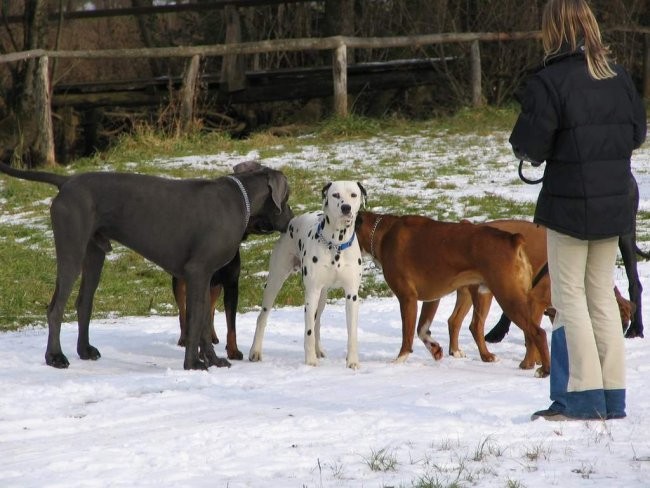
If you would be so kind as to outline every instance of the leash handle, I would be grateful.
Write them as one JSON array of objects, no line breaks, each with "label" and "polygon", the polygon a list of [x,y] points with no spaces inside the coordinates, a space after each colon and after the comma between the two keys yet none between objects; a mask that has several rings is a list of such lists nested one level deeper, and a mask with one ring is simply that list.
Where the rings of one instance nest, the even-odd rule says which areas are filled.
[{"label": "leash handle", "polygon": [[532,180],[525,177],[523,173],[523,165],[524,161],[522,158],[519,163],[518,172],[518,174],[521,180],[525,183],[531,185],[540,184],[543,180],[543,176],[536,180]]}]

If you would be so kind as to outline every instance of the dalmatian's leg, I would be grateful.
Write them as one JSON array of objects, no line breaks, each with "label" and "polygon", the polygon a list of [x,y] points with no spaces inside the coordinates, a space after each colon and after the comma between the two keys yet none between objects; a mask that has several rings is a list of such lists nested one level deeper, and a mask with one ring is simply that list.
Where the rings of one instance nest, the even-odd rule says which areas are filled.
[{"label": "dalmatian's leg", "polygon": [[271,254],[269,272],[263,295],[262,306],[262,310],[258,316],[254,338],[249,354],[249,361],[262,361],[262,346],[264,333],[267,323],[268,316],[276,298],[282,286],[290,274],[298,269],[297,264],[299,262],[294,254],[294,249],[295,245],[289,234],[283,234],[276,243]]},{"label": "dalmatian's leg", "polygon": [[314,331],[315,333],[315,342],[316,354],[317,358],[325,358],[326,356],[325,352],[322,346],[320,334],[321,326],[321,319],[322,313],[326,303],[327,293],[327,288],[323,288],[323,289],[320,295],[317,312],[316,315]]},{"label": "dalmatian's leg", "polygon": [[348,337],[347,348],[346,367],[353,369],[358,369],[360,365],[358,353],[358,336],[357,338],[359,301],[358,292],[360,284],[360,271],[355,270],[350,277],[349,284],[344,287],[346,296],[346,311],[347,331]]},{"label": "dalmatian's leg", "polygon": [[323,286],[316,283],[312,280],[304,280],[305,286],[305,304],[304,313],[305,331],[304,340],[305,364],[313,366],[317,366],[318,362],[316,350],[316,333],[315,329],[319,303],[321,294],[323,290]]}]

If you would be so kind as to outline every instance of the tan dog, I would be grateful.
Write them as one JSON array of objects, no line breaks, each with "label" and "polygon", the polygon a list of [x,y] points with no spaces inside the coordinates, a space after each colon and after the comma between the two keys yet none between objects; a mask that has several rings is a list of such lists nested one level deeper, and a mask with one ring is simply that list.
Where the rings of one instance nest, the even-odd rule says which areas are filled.
[{"label": "tan dog", "polygon": [[[534,223],[520,220],[499,220],[478,224],[467,224],[482,227],[492,227],[506,232],[522,234],[525,240],[524,249],[527,255],[533,271],[533,281],[534,285],[529,295],[530,320],[539,326],[546,310],[550,305],[550,280],[547,272],[543,271],[547,262],[546,239],[546,229]],[[473,305],[473,313],[470,325],[470,331],[478,348],[481,359],[486,362],[493,362],[497,357],[488,350],[484,336],[484,330],[485,320],[490,308],[493,296],[489,290],[483,290],[479,293],[479,287],[475,285],[458,289],[455,307],[448,320],[449,340],[449,354],[455,357],[464,357],[464,352],[460,349],[458,341],[460,329],[463,320]],[[423,303],[418,324],[418,335],[422,337],[427,334],[436,312],[439,301]],[[526,357],[539,364],[541,358],[534,344],[526,344]]]},{"label": "tan dog", "polygon": [[[535,375],[542,378],[550,373],[550,363],[546,332],[536,323],[532,321],[528,303],[532,279],[532,267],[524,251],[524,238],[519,234],[510,234],[491,227],[464,223],[441,222],[419,216],[399,216],[360,212],[357,221],[357,233],[362,251],[369,254],[382,266],[384,278],[399,300],[402,319],[402,344],[397,361],[404,361],[412,351],[418,299],[426,302],[439,300],[443,296],[464,286],[481,285],[490,289],[501,306],[524,332],[528,346],[526,356],[519,367],[530,370],[535,364],[535,350],[541,351],[541,366]],[[435,359],[442,357],[441,347],[426,334],[419,336]]]},{"label": "tan dog", "polygon": [[[551,307],[550,279],[545,266],[547,262],[546,228],[532,222],[521,220],[496,220],[475,225],[494,227],[507,232],[523,234],[526,242],[525,249],[534,272],[533,287],[530,297],[532,320],[536,323],[540,323],[544,314],[553,319],[555,312]],[[487,348],[484,333],[485,320],[490,309],[492,298],[492,293],[478,293],[478,286],[469,286],[457,290],[457,297],[454,309],[448,320],[449,338],[449,354],[455,357],[464,357],[464,353],[460,348],[458,342],[459,333],[462,322],[469,310],[473,306],[473,313],[470,325],[470,330],[478,348],[482,361],[493,362],[496,358]],[[427,302],[422,305],[418,326],[418,334],[426,334],[433,320],[439,302]],[[622,297],[616,286],[614,290],[624,328],[629,324],[634,314],[634,304]],[[540,361],[538,352],[534,355],[536,362]],[[507,321],[507,317],[502,317],[500,322]]]}]

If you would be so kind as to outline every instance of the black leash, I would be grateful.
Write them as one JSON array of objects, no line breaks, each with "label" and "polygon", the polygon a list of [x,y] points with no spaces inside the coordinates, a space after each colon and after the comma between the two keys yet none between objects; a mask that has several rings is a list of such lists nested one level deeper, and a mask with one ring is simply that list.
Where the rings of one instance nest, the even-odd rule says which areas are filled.
[{"label": "black leash", "polygon": [[524,161],[525,160],[521,159],[519,164],[518,171],[519,176],[521,180],[527,184],[534,185],[542,182],[543,180],[543,176],[536,180],[532,180],[525,177],[523,173],[523,165]]},{"label": "black leash", "polygon": [[548,272],[548,263],[547,261],[544,265],[533,279],[532,282],[532,286],[530,287],[534,288]]}]

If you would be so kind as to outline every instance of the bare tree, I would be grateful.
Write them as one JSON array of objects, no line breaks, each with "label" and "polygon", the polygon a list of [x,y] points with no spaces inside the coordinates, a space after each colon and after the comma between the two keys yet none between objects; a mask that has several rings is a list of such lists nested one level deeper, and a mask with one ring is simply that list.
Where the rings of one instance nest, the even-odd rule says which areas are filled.
[{"label": "bare tree", "polygon": [[[54,164],[53,137],[49,120],[46,125],[49,133],[39,138],[39,133],[42,129],[44,120],[51,116],[49,100],[49,93],[44,91],[48,85],[49,72],[46,59],[31,58],[12,68],[13,82],[9,100],[15,100],[15,103],[7,107],[7,115],[0,123],[0,135],[4,141],[3,154],[5,159],[10,159],[15,163],[31,166],[50,165]],[[25,3],[23,30],[23,50],[31,50],[46,47],[48,4],[47,0],[33,0]],[[17,41],[12,39],[13,44]]]}]

